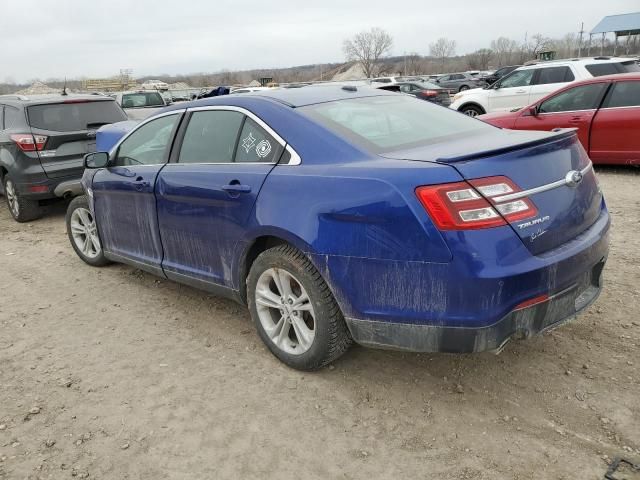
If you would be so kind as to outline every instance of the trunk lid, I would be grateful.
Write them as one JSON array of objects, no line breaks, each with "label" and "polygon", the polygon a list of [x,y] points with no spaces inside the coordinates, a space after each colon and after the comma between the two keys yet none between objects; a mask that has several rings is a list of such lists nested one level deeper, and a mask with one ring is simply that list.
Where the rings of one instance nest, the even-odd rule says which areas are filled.
[{"label": "trunk lid", "polygon": [[566,243],[590,227],[598,219],[601,209],[602,195],[588,157],[578,140],[574,130],[566,130],[552,133],[544,132],[520,132],[498,130],[478,136],[468,136],[455,143],[453,155],[449,141],[446,146],[438,144],[385,154],[386,157],[410,160],[431,161],[452,165],[468,181],[487,177],[502,176],[508,177],[523,191],[535,189],[526,196],[536,207],[537,215],[509,223],[531,253],[537,255]]},{"label": "trunk lid", "polygon": [[56,103],[46,103],[28,107],[27,112],[32,135],[43,135],[47,137],[44,148],[38,152],[40,162],[47,176],[51,178],[59,178],[69,176],[81,176],[83,169],[83,156],[96,151],[96,131],[100,126],[126,119],[124,113],[114,100],[83,100],[71,99]]}]

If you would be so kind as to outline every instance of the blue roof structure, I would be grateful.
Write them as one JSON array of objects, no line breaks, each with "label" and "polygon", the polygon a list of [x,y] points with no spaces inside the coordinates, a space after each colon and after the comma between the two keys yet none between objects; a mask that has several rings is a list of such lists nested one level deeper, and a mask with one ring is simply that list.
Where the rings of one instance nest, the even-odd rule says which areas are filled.
[{"label": "blue roof structure", "polygon": [[591,30],[590,34],[606,33],[611,32],[615,32],[619,35],[632,35],[640,33],[640,12],[636,12],[634,13],[606,16]]}]

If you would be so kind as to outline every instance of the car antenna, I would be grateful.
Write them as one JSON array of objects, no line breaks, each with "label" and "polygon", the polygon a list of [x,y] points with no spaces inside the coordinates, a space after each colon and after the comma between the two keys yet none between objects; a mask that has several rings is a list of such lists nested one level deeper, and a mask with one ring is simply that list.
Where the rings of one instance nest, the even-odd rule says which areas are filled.
[{"label": "car antenna", "polygon": [[62,96],[67,96],[68,94],[66,90],[66,85],[67,81],[65,76],[64,82],[63,89],[61,93]]}]

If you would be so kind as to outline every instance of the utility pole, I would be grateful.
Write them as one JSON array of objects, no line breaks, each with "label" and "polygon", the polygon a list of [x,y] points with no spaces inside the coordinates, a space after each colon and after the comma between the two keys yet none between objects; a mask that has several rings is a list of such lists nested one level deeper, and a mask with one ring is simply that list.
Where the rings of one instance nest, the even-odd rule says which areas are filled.
[{"label": "utility pole", "polygon": [[584,22],[581,23],[581,28],[579,32],[578,54],[578,57],[581,57],[582,42],[584,31]]},{"label": "utility pole", "polygon": [[406,78],[407,74],[407,65],[406,50],[404,53],[404,75]]}]

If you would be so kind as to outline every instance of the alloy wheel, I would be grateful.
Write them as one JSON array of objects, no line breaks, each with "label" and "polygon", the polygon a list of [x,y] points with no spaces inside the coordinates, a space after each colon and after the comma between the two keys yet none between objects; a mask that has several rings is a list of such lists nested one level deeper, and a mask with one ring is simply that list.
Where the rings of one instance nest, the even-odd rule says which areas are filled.
[{"label": "alloy wheel", "polygon": [[92,259],[97,257],[101,251],[101,246],[97,231],[96,223],[90,211],[85,208],[77,208],[72,212],[70,222],[71,234],[75,244],[79,251],[88,258]]},{"label": "alloy wheel", "polygon": [[13,182],[11,180],[7,180],[5,184],[5,192],[7,199],[9,207],[14,217],[18,217],[20,212],[20,208],[18,196],[17,196]]},{"label": "alloy wheel", "polygon": [[255,303],[260,322],[269,339],[281,350],[289,354],[296,355],[303,354],[312,347],[315,336],[315,313],[309,297],[301,283],[293,274],[281,268],[274,267],[263,272],[258,279],[255,291]]}]

